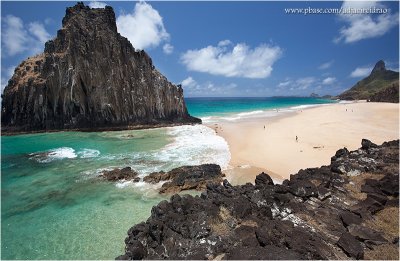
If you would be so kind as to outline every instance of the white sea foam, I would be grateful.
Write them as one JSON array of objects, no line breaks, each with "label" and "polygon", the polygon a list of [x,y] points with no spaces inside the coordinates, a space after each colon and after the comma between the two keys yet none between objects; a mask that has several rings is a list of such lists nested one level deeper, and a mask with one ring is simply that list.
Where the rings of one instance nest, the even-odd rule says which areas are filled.
[{"label": "white sea foam", "polygon": [[61,148],[52,149],[44,152],[40,152],[28,154],[32,157],[29,158],[38,161],[36,162],[43,163],[47,163],[51,162],[55,160],[59,160],[69,158],[67,159],[72,159],[77,157],[77,155],[75,152],[75,150],[69,147],[59,147]]},{"label": "white sea foam", "polygon": [[[168,171],[174,168],[187,165],[197,165],[211,163],[220,165],[222,169],[227,169],[230,159],[230,154],[228,145],[224,139],[216,134],[215,130],[202,125],[191,126],[186,126],[166,127],[166,133],[170,140],[170,143],[160,149],[149,151],[139,151],[116,154],[103,154],[99,156],[99,160],[111,161],[124,161],[123,166],[109,166],[95,170],[91,170],[83,171],[82,174],[88,178],[92,178],[98,176],[105,170],[129,166],[139,173],[138,177],[142,178],[153,172]],[[141,181],[137,182],[122,180],[115,183],[115,186],[119,188],[132,188],[141,192],[147,197],[147,192],[151,194],[160,187],[164,183],[152,184]],[[98,154],[92,151],[92,154]]]},{"label": "white sea foam", "polygon": [[81,172],[83,174],[87,176],[91,176],[95,177],[96,175],[96,177],[101,175],[104,171],[108,171],[112,170],[117,167],[113,167],[109,166],[111,167],[97,169],[95,170],[89,170]]},{"label": "white sea foam", "polygon": [[299,110],[306,109],[308,108],[321,106],[323,104],[311,104],[307,105],[301,105],[295,106],[288,108],[291,110]]},{"label": "white sea foam", "polygon": [[236,114],[240,117],[244,117],[252,115],[260,114],[264,112],[265,111],[259,110],[255,110],[257,111],[244,112]]},{"label": "white sea foam", "polygon": [[358,102],[356,101],[352,101],[348,100],[350,101],[342,100],[338,102],[340,103],[338,104],[350,104]]},{"label": "white sea foam", "polygon": [[128,186],[131,186],[133,183],[133,181],[129,180],[130,181],[122,180],[120,181],[119,181],[114,185],[119,188],[124,188]]},{"label": "white sea foam", "polygon": [[204,123],[208,123],[213,122],[214,117],[210,116],[206,117],[201,117],[202,122]]},{"label": "white sea foam", "polygon": [[88,149],[86,148],[78,152],[77,151],[77,155],[80,157],[78,158],[91,158],[98,157],[100,155],[100,151],[93,149]]},{"label": "white sea foam", "polygon": [[142,181],[137,182],[129,181],[121,180],[123,181],[116,182],[115,186],[120,189],[127,188],[132,188],[138,191],[142,194],[142,200],[146,200],[150,198],[158,197],[159,195],[158,191],[165,182],[160,182],[156,184],[150,184],[146,182]]},{"label": "white sea foam", "polygon": [[173,162],[173,164],[177,166],[190,165],[197,165],[209,163],[214,163],[220,165],[222,169],[226,169],[230,160],[230,154],[227,142],[221,137],[216,135],[216,132],[212,129],[202,125],[191,126],[186,126],[168,127],[168,134],[172,136],[173,142],[169,144],[159,151],[156,156],[157,159],[166,162]]}]

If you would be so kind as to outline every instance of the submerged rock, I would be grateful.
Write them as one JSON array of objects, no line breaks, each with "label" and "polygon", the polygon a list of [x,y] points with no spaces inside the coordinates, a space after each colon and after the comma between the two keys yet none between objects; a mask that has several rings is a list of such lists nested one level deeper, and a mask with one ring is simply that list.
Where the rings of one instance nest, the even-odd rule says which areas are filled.
[{"label": "submerged rock", "polygon": [[135,171],[130,168],[132,167],[126,167],[121,169],[117,168],[109,171],[103,171],[101,175],[101,177],[102,177],[109,181],[128,180],[134,180],[132,181],[137,182],[141,179],[137,177],[138,175],[139,174]]},{"label": "submerged rock", "polygon": [[194,118],[189,115],[184,101],[182,88],[171,83],[154,67],[151,59],[146,52],[136,50],[127,39],[118,33],[113,9],[109,6],[92,9],[81,2],[66,9],[61,28],[54,39],[47,41],[43,53],[27,59],[16,68],[4,91],[2,98],[2,132],[44,131],[70,129],[89,130],[108,130],[134,128],[185,123],[201,123],[200,119]]},{"label": "submerged rock", "polygon": [[174,169],[168,172],[158,172],[152,173],[147,176],[142,180],[149,183],[155,184],[161,181],[168,181],[161,186],[160,193],[177,193],[184,190],[204,190],[208,184],[218,184],[222,183],[224,175],[221,171],[220,166],[215,164],[202,164],[204,165],[192,166],[185,166]]},{"label": "submerged rock", "polygon": [[[163,201],[153,208],[149,219],[131,228],[125,241],[126,247],[125,253],[119,259],[364,259],[372,259],[380,253],[381,249],[398,249],[398,226],[387,228],[379,224],[398,219],[398,186],[389,186],[389,181],[398,185],[398,168],[399,144],[397,140],[380,145],[354,151],[341,150],[333,157],[331,166],[301,170],[280,185],[273,185],[272,180],[265,172],[256,177],[256,186],[249,183],[241,186],[232,186],[228,182],[208,184],[201,196],[175,195],[168,201]],[[360,175],[355,177],[333,171],[332,166],[337,163],[345,168],[349,165],[361,171]],[[147,179],[158,181],[166,177],[172,180],[175,174],[157,173]],[[398,260],[398,251],[385,253],[386,258]],[[360,188],[367,184],[375,189],[371,191],[362,192]],[[386,211],[384,216],[378,215],[381,211]],[[385,216],[388,212],[392,216]],[[397,212],[392,210],[397,207]]]}]

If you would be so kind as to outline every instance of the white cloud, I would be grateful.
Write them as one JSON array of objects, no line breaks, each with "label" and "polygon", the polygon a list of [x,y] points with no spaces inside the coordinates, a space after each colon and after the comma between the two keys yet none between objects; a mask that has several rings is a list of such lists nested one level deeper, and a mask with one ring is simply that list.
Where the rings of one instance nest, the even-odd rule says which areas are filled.
[{"label": "white cloud", "polygon": [[105,7],[107,4],[103,2],[93,1],[89,3],[89,7],[92,8],[105,8]]},{"label": "white cloud", "polygon": [[244,43],[237,44],[231,49],[227,47],[231,44],[229,40],[224,40],[219,43],[218,46],[208,46],[201,49],[189,50],[181,56],[182,63],[186,65],[187,69],[193,71],[209,73],[215,75],[222,75],[228,77],[263,78],[267,77],[271,74],[273,65],[280,57],[282,52],[281,47],[262,44],[257,47],[252,49]]},{"label": "white cloud", "polygon": [[282,82],[281,81],[278,85],[278,87],[284,87],[288,86],[293,82],[289,80],[286,81]]},{"label": "white cloud", "polygon": [[27,25],[24,24],[21,18],[12,15],[8,15],[3,18],[2,29],[2,42],[4,50],[3,53],[7,56],[12,56],[28,51],[30,55],[35,54],[43,50],[45,42],[51,38],[51,36],[46,30],[43,24],[39,22],[32,22]]},{"label": "white cloud", "polygon": [[137,2],[132,13],[122,14],[117,17],[117,25],[119,33],[124,36],[127,37],[134,47],[138,49],[143,49],[158,46],[161,42],[169,40],[170,36],[166,30],[163,23],[163,19],[160,15],[157,10],[153,9],[152,6],[144,2]]},{"label": "white cloud", "polygon": [[336,78],[332,77],[328,77],[323,80],[315,78],[316,77],[303,77],[293,80],[291,80],[287,78],[286,80],[281,82],[277,85],[277,89],[284,90],[282,89],[293,91],[303,91],[311,88],[316,89],[321,88],[321,85],[326,85],[333,84],[336,80]]},{"label": "white cloud", "polygon": [[2,39],[2,43],[5,49],[7,55],[12,56],[27,50],[29,46],[27,45],[28,39],[28,33],[24,27],[22,19],[18,17],[12,15],[8,15],[3,18]]},{"label": "white cloud", "polygon": [[174,48],[171,44],[167,43],[165,44],[164,44],[163,48],[163,52],[166,54],[170,54],[172,53]]},{"label": "white cloud", "polygon": [[336,80],[336,78],[334,77],[328,77],[326,78],[322,81],[323,86],[324,85],[329,85],[333,84]]},{"label": "white cloud", "polygon": [[8,82],[11,78],[14,72],[16,66],[9,66],[11,67],[3,68],[1,70],[1,94],[3,93],[4,89],[8,83]]},{"label": "white cloud", "polygon": [[211,82],[199,83],[189,76],[181,82],[183,88],[185,93],[185,95],[192,96],[217,96],[219,95],[224,96],[228,96],[233,94],[233,93],[237,88],[237,84],[233,83],[219,85]]},{"label": "white cloud", "polygon": [[197,85],[197,83],[193,78],[189,76],[189,77],[182,81],[181,83],[184,88],[191,88]]},{"label": "white cloud", "polygon": [[39,40],[41,44],[43,44],[48,40],[52,37],[51,36],[46,30],[44,27],[44,25],[38,22],[31,22],[33,23],[29,23],[28,28],[29,32]]},{"label": "white cloud", "polygon": [[357,78],[361,77],[365,77],[368,76],[371,72],[373,68],[374,67],[368,66],[370,67],[358,67],[353,71],[352,72],[350,75],[350,77]]},{"label": "white cloud", "polygon": [[277,88],[282,90],[283,89],[287,89],[291,91],[298,91],[305,90],[317,84],[317,79],[314,77],[303,77],[295,80],[286,79],[285,81],[281,82],[277,85]]},{"label": "white cloud", "polygon": [[283,81],[278,84],[275,89],[275,93],[279,93],[283,95],[290,95],[307,95],[307,93],[317,93],[321,95],[326,94],[331,94],[336,93],[336,90],[340,87],[340,82],[338,82],[337,78],[332,76],[322,77],[321,78],[315,77],[302,77],[297,79],[293,79],[287,78]]},{"label": "white cloud", "polygon": [[219,42],[218,45],[219,46],[221,47],[230,45],[233,43],[229,40],[223,40]]},{"label": "white cloud", "polygon": [[[390,14],[390,13],[375,15],[358,13],[356,14],[340,14],[339,17],[347,25],[341,28],[339,32],[339,36],[334,39],[334,43],[338,43],[342,41],[346,43],[350,43],[358,41],[365,39],[378,37],[385,34],[399,23],[398,13],[394,14]],[[344,1],[342,5],[342,9],[349,10],[349,8],[358,9],[362,8],[367,9],[375,7],[376,8],[387,8],[382,4],[375,1]]]},{"label": "white cloud", "polygon": [[318,69],[323,70],[330,68],[334,62],[333,60],[322,64],[318,67]]},{"label": "white cloud", "polygon": [[307,89],[313,84],[317,81],[316,80],[314,77],[303,77],[305,78],[300,78],[295,81],[294,84],[293,89],[298,89],[303,90]]}]

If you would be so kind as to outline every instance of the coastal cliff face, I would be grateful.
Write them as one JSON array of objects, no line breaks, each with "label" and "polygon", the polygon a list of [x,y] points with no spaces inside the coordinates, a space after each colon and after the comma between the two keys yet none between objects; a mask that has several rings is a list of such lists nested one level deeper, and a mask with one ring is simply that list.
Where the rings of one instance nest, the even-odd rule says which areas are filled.
[{"label": "coastal cliff face", "polygon": [[399,260],[399,217],[399,171],[399,140],[386,142],[379,146],[367,140],[363,140],[361,149],[349,152],[346,148],[338,150],[332,158],[330,166],[301,170],[283,183],[274,185],[273,181],[266,173],[256,176],[255,185],[249,183],[241,186],[232,186],[226,180],[221,184],[209,184],[201,196],[175,195],[168,201],[163,201],[153,208],[148,220],[130,228],[125,242],[126,246],[125,254],[116,259],[209,259],[230,259],[234,260],[257,259],[269,260],[332,259],[388,259]]},{"label": "coastal cliff face", "polygon": [[113,9],[108,6],[103,9],[92,9],[81,3],[66,9],[66,14],[62,21],[62,28],[58,30],[56,38],[47,42],[43,53],[25,60],[16,69],[4,91],[2,103],[2,132],[46,130],[77,129],[126,128],[130,126],[201,122],[200,120],[189,115],[184,101],[182,88],[171,83],[159,72],[155,69],[151,59],[145,51],[136,51],[129,41],[118,33]]}]

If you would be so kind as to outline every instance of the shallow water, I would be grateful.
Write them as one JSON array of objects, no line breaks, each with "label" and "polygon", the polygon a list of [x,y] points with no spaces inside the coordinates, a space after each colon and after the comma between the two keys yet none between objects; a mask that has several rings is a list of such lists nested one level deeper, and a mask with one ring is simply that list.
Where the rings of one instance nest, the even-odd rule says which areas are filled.
[{"label": "shallow water", "polygon": [[203,126],[184,126],[177,127],[147,130],[93,133],[65,132],[2,137],[2,182],[1,186],[2,200],[2,259],[112,259],[124,252],[124,241],[127,231],[131,226],[148,218],[152,207],[167,197],[159,196],[155,186],[144,183],[119,182],[115,183],[104,181],[98,177],[102,170],[117,167],[130,166],[139,172],[142,177],[153,171],[168,170],[178,166],[214,162],[226,167],[230,157],[227,144],[223,139],[215,135],[215,131]]}]

